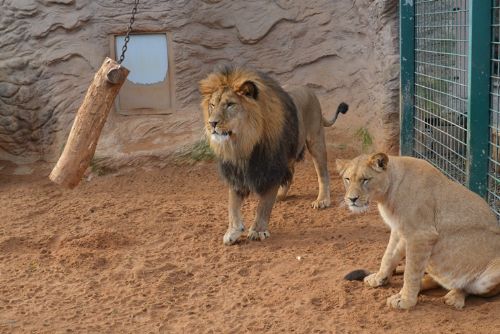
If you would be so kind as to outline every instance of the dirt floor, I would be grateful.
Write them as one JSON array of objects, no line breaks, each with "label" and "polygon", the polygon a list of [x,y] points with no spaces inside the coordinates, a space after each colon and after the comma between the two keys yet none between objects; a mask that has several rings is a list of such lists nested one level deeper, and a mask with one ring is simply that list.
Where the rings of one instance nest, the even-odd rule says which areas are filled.
[{"label": "dirt floor", "polygon": [[[500,298],[468,298],[465,309],[460,312],[443,304],[444,290],[432,291],[420,296],[418,306],[409,312],[391,310],[386,305],[386,298],[401,289],[402,276],[396,277],[388,287],[376,289],[365,287],[361,282],[347,282],[341,278],[355,268],[377,269],[390,233],[374,209],[363,215],[353,215],[341,204],[342,188],[334,169],[335,156],[346,156],[345,150],[340,149],[329,154],[333,207],[318,212],[309,207],[316,194],[318,185],[310,157],[299,165],[289,200],[275,205],[270,224],[271,238],[263,242],[242,241],[235,246],[223,246],[222,239],[227,223],[226,203],[227,192],[212,163],[144,169],[92,178],[71,191],[59,188],[40,176],[7,176],[10,166],[4,168],[0,183],[0,333],[343,333],[500,333]],[[251,197],[244,207],[247,228],[254,215],[255,199]]]}]

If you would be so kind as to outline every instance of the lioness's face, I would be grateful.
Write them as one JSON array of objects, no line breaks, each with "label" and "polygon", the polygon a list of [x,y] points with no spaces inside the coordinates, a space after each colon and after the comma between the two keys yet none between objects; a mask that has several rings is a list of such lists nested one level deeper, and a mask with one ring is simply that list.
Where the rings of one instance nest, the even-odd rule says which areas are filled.
[{"label": "lioness's face", "polygon": [[387,175],[387,169],[388,157],[383,153],[379,153],[371,156],[362,155],[352,160],[337,160],[337,169],[342,178],[346,190],[344,198],[345,203],[351,211],[358,213],[366,211],[371,200],[375,201],[387,191],[387,186],[388,182]]}]

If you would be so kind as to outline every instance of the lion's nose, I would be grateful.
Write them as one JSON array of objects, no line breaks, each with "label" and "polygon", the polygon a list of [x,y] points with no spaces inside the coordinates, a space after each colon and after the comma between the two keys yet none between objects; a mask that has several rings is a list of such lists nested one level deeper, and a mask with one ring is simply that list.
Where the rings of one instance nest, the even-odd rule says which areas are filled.
[{"label": "lion's nose", "polygon": [[355,203],[358,198],[359,200],[359,196],[354,196],[356,197],[351,197],[347,198],[352,202],[350,203]]},{"label": "lion's nose", "polygon": [[209,121],[209,123],[212,127],[213,128],[215,129],[218,123],[218,121]]}]

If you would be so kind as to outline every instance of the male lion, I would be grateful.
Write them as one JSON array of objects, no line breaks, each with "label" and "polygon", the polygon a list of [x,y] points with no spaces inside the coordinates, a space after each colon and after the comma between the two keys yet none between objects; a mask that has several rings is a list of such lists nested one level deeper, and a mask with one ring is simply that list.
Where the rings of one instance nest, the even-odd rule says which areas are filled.
[{"label": "male lion", "polygon": [[251,193],[257,194],[259,201],[255,220],[248,233],[248,240],[262,240],[269,237],[268,222],[276,197],[284,199],[291,185],[295,162],[301,160],[306,146],[311,154],[318,177],[319,195],[311,205],[315,208],[324,208],[330,205],[329,175],[327,168],[326,150],[323,126],[330,126],[334,124],[339,112],[345,113],[349,107],[344,103],[340,104],[334,119],[329,122],[322,117],[319,101],[313,92],[306,88],[287,94],[276,81],[263,73],[237,67],[225,67],[216,71],[200,82],[201,102],[205,123],[206,134],[210,145],[219,161],[219,170],[222,176],[229,185],[229,227],[223,238],[224,244],[229,245],[237,241],[244,230],[240,209],[243,200]]},{"label": "male lion", "polygon": [[[461,185],[450,180],[426,161],[409,157],[389,157],[382,152],[371,156],[362,155],[350,161],[337,160],[337,168],[344,181],[346,191],[344,199],[350,210],[361,213],[366,210],[370,201],[378,203],[378,209],[384,221],[391,229],[390,239],[382,260],[379,271],[364,278],[365,283],[373,288],[387,284],[400,260],[406,256],[403,287],[399,293],[388,298],[387,303],[394,308],[407,309],[415,305],[419,291],[440,286],[450,290],[445,297],[445,302],[457,308],[462,308],[467,294],[489,296],[500,292],[500,229],[495,216],[482,198]],[[429,273],[424,278],[424,272]]]}]

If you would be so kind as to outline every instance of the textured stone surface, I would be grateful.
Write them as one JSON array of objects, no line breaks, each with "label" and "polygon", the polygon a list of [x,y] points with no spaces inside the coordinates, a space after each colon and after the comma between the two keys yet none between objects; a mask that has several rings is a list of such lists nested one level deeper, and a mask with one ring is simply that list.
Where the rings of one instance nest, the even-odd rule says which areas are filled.
[{"label": "textured stone surface", "polygon": [[[101,157],[126,158],[148,154],[163,155],[200,138],[202,124],[198,104],[197,82],[218,64],[232,62],[257,68],[270,73],[288,87],[307,84],[319,94],[325,114],[331,114],[338,103],[344,100],[351,105],[351,112],[337,126],[353,132],[359,127],[369,128],[379,148],[391,148],[398,128],[397,98],[398,94],[397,0],[318,0],[314,1],[268,0],[245,1],[241,0],[168,1],[150,0],[141,2],[134,27],[137,31],[168,32],[171,38],[169,46],[174,55],[175,97],[175,110],[171,115],[151,116],[123,116],[111,112],[96,153]],[[0,0],[0,50],[0,158],[20,162],[42,159],[54,161],[60,154],[76,111],[95,72],[110,51],[110,34],[125,32],[133,1],[99,0]]]}]

